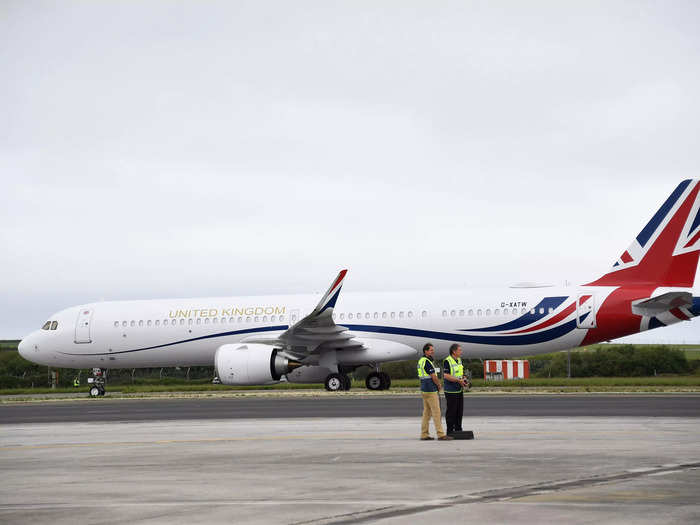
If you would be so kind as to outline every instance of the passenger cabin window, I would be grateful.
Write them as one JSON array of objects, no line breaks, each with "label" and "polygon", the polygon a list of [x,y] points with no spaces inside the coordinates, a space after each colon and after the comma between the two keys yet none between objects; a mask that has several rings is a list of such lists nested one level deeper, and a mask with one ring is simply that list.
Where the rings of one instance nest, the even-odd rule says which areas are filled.
[{"label": "passenger cabin window", "polygon": [[52,321],[54,322],[51,322],[50,330],[56,330],[57,328],[58,322],[56,321]]},{"label": "passenger cabin window", "polygon": [[456,311],[455,310],[451,310],[450,312],[450,316],[453,317],[457,316],[456,315]]},{"label": "passenger cabin window", "polygon": [[491,315],[491,310],[489,309],[486,310],[486,315],[489,316]]},{"label": "passenger cabin window", "polygon": [[[114,324],[115,327],[118,327],[119,326],[119,322],[117,321],[115,321]],[[45,327],[48,325],[44,325]],[[45,329],[47,328],[42,328]]]},{"label": "passenger cabin window", "polygon": [[470,316],[473,316],[474,314],[474,310],[472,309],[471,308],[468,312],[469,317]]},{"label": "passenger cabin window", "polygon": [[496,316],[500,315],[500,311],[499,309],[495,309],[494,311],[494,315],[496,315]]},{"label": "passenger cabin window", "polygon": [[155,322],[155,326],[160,326],[160,320],[156,320]]},{"label": "passenger cabin window", "polygon": [[442,312],[442,316],[445,317],[447,316],[447,310],[443,310]]},{"label": "passenger cabin window", "polygon": [[413,312],[411,311],[410,310],[407,314],[408,318],[412,318],[413,316]]},{"label": "passenger cabin window", "polygon": [[422,311],[422,314],[421,314],[423,318],[426,318],[428,314],[427,315],[427,311]]}]

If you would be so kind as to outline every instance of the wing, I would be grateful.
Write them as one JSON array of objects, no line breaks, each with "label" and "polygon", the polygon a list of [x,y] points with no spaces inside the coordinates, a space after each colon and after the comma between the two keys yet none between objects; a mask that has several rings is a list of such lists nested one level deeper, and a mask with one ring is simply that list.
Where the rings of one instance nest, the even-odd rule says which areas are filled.
[{"label": "wing", "polygon": [[632,304],[632,310],[635,315],[648,316],[653,317],[665,312],[674,310],[680,308],[690,308],[693,304],[693,297],[691,293],[687,292],[668,292],[653,298],[636,301]]},{"label": "wing", "polygon": [[363,344],[355,339],[348,332],[348,328],[335,324],[332,316],[334,308],[339,296],[347,272],[344,268],[338,275],[312,312],[287,329],[276,337],[270,338],[251,337],[244,340],[248,342],[255,342],[275,345],[282,347],[290,354],[299,358],[331,349],[340,350],[351,348],[362,348]]}]

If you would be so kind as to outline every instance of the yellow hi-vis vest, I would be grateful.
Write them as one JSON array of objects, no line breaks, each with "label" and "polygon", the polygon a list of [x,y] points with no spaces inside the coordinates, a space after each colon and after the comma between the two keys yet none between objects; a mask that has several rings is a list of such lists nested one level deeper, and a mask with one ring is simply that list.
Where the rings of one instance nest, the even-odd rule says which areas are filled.
[{"label": "yellow hi-vis vest", "polygon": [[429,361],[427,357],[423,356],[425,357],[420,358],[417,365],[417,370],[418,376],[421,380],[422,379],[430,378],[431,376],[425,372],[424,368],[427,361]]},{"label": "yellow hi-vis vest", "polygon": [[[464,369],[461,358],[455,359],[449,354],[446,360],[449,366],[449,370],[445,370],[444,372],[458,378],[464,377]],[[446,379],[444,383],[444,391],[447,393],[452,392],[457,393],[462,391],[462,385],[456,382],[453,382]]]}]

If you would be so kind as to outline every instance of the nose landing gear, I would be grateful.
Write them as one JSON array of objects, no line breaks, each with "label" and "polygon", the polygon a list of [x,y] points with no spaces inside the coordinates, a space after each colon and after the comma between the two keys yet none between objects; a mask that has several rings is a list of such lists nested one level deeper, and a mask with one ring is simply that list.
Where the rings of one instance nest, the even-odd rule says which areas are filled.
[{"label": "nose landing gear", "polygon": [[106,374],[106,369],[96,368],[92,368],[92,377],[87,378],[87,382],[89,385],[89,395],[94,398],[94,397],[105,396]]}]

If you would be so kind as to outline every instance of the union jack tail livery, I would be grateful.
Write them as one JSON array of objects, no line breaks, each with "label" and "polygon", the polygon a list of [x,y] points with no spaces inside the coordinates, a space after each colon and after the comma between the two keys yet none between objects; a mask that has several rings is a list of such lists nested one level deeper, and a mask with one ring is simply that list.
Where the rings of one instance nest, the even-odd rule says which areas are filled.
[{"label": "union jack tail livery", "polygon": [[698,261],[700,246],[700,200],[698,196],[700,188],[700,180],[686,180],[680,183],[627,249],[614,264],[611,271],[588,285],[593,286],[623,286],[638,285],[642,286],[655,285],[659,287],[693,287]]}]

